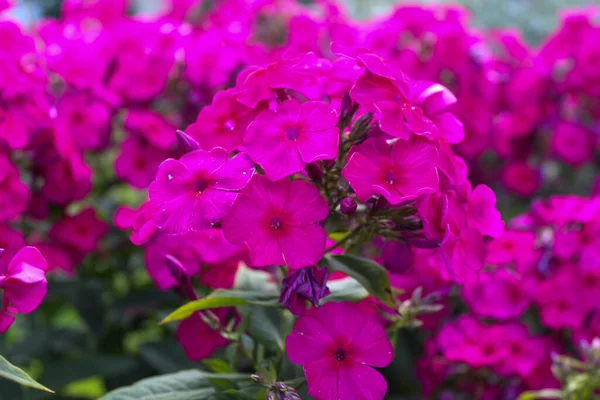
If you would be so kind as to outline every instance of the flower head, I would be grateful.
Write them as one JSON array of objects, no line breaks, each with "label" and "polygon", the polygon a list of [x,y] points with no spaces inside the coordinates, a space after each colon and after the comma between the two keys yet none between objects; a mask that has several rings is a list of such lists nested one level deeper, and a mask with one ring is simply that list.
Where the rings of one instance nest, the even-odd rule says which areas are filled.
[{"label": "flower head", "polygon": [[199,231],[211,227],[227,214],[235,200],[237,195],[236,191],[243,189],[248,183],[254,172],[254,165],[245,153],[240,153],[228,160],[228,154],[223,148],[215,148],[209,152],[201,149],[185,154],[180,160],[168,159],[160,165],[156,180],[149,186],[149,199],[151,204],[160,210],[157,219],[157,225],[166,233],[184,233],[190,231]]},{"label": "flower head", "polygon": [[287,100],[280,104],[276,110],[266,110],[259,114],[254,122],[249,125],[245,135],[244,146],[254,161],[258,163],[272,180],[277,180],[303,170],[306,163],[310,163],[318,160],[333,159],[337,156],[339,137],[336,112],[327,103],[311,101],[300,104],[295,100]]},{"label": "flower head", "polygon": [[18,312],[25,313],[29,313],[37,308],[46,294],[47,288],[47,282],[45,276],[48,266],[46,261],[39,251],[33,247],[24,247],[13,257],[5,268],[0,269],[0,288],[3,292],[0,302],[0,332],[4,331],[11,325],[14,320],[13,316],[7,313],[8,310],[12,315]]},{"label": "flower head", "polygon": [[346,302],[342,303],[330,302],[317,309],[311,310],[298,319],[286,341],[287,354],[292,362],[302,365],[307,381],[309,394],[318,400],[361,399],[380,400],[384,398],[388,385],[382,375],[369,366],[384,367],[391,363],[393,356],[393,348],[383,328],[378,321],[367,317],[356,304]]},{"label": "flower head", "polygon": [[330,292],[326,285],[329,271],[325,268],[321,268],[314,266],[299,269],[290,275],[283,280],[280,301],[283,305],[291,311],[294,315],[299,316],[304,312],[307,300],[311,302],[313,306],[318,307],[321,299],[329,294]]},{"label": "flower head", "polygon": [[424,138],[414,137],[409,140],[398,140],[390,147],[382,137],[374,137],[359,145],[342,171],[342,175],[347,179],[360,201],[365,201],[375,194],[383,195],[392,204],[397,204],[406,200],[413,199],[422,194],[435,193],[439,187],[439,180],[437,168],[439,158],[437,149]]},{"label": "flower head", "polygon": [[299,180],[290,181],[284,180],[273,182],[263,175],[256,175],[248,185],[239,195],[229,213],[221,222],[225,237],[232,243],[244,242],[249,250],[253,266],[280,265],[295,269],[316,264],[324,253],[326,234],[324,228],[316,223],[326,218],[329,212],[327,204],[316,188],[307,182]]}]

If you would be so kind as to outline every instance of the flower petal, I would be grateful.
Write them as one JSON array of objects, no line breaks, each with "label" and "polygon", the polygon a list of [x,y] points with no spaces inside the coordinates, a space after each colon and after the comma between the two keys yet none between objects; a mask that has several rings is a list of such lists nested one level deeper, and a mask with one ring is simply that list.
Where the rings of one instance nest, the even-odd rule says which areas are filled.
[{"label": "flower petal", "polygon": [[292,269],[296,269],[316,264],[324,254],[326,237],[325,229],[319,225],[312,225],[300,227],[285,227],[280,231],[279,238],[280,247],[285,261],[285,265]]},{"label": "flower petal", "polygon": [[353,362],[344,362],[339,370],[338,395],[339,400],[353,399],[370,400],[382,400],[386,394],[387,388],[387,384],[383,376],[377,371],[370,367]]},{"label": "flower petal", "polygon": [[291,332],[286,339],[286,351],[288,356],[293,363],[300,364],[304,364],[326,358],[333,358],[333,353],[336,347],[331,338],[326,327],[321,320],[311,315],[304,315],[297,320]]}]

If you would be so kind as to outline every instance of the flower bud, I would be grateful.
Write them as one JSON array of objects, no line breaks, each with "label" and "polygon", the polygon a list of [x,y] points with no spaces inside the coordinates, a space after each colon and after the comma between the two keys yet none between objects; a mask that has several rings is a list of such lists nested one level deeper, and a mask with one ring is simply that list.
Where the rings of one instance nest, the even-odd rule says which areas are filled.
[{"label": "flower bud", "polygon": [[348,126],[351,122],[354,115],[358,109],[359,105],[351,99],[349,93],[346,93],[342,99],[340,110],[340,115],[338,123],[338,128],[343,129]]},{"label": "flower bud", "polygon": [[314,162],[312,163],[307,164],[306,169],[308,175],[312,180],[316,182],[320,182],[322,179],[323,175],[323,171],[319,163]]},{"label": "flower bud", "polygon": [[355,213],[357,208],[357,204],[355,200],[354,199],[350,197],[346,197],[341,201],[340,205],[340,209],[341,213],[347,215],[351,215]]},{"label": "flower bud", "polygon": [[177,141],[180,148],[184,154],[191,152],[200,148],[199,143],[195,139],[185,132],[177,129],[176,133]]},{"label": "flower bud", "polygon": [[267,394],[267,400],[301,400],[301,398],[298,394],[295,389],[289,386],[282,382],[277,382],[271,386],[271,388]]},{"label": "flower bud", "polygon": [[371,127],[371,123],[374,115],[370,112],[364,114],[356,120],[354,124],[348,137],[348,141],[354,144],[358,144],[363,142],[367,138],[367,134]]},{"label": "flower bud", "polygon": [[181,262],[175,257],[169,254],[165,255],[165,263],[169,272],[173,278],[177,281],[179,285],[179,289],[182,295],[192,300],[196,300],[197,296],[193,287],[191,283],[187,272],[185,268]]},{"label": "flower bud", "polygon": [[281,294],[279,301],[296,316],[300,316],[304,311],[306,307],[306,300],[310,301],[317,308],[322,298],[327,296],[330,292],[326,285],[328,276],[328,272],[327,268],[320,268],[316,266],[311,266],[300,269],[291,274],[283,280]]}]

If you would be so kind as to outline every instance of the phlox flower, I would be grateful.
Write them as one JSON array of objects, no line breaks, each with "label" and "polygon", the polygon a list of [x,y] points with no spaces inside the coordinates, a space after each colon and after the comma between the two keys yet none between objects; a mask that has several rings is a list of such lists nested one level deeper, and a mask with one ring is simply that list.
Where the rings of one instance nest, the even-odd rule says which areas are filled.
[{"label": "phlox flower", "polygon": [[106,223],[97,217],[96,212],[91,208],[87,208],[75,215],[67,216],[53,225],[49,233],[50,238],[59,243],[67,245],[83,253],[91,252],[95,250],[99,241],[108,233],[108,227]]},{"label": "phlox flower", "polygon": [[498,238],[502,235],[504,228],[504,223],[501,218],[500,212],[496,208],[496,197],[493,191],[487,185],[478,185],[469,195],[467,210],[470,223],[474,226],[483,234],[494,238]]},{"label": "phlox flower", "polygon": [[[211,328],[202,318],[199,313],[195,313],[188,318],[180,322],[177,328],[175,336],[189,359],[195,361],[199,361],[208,357],[216,350],[220,348],[225,347],[229,344],[229,340],[223,337],[220,332]],[[227,318],[231,312],[232,308],[218,308],[210,311],[217,317],[223,325],[227,324]]]},{"label": "phlox flower", "polygon": [[[120,179],[139,189],[145,189],[154,179],[160,163],[172,155],[171,153],[155,147],[142,136],[132,135],[121,144],[120,151],[115,160],[114,167],[116,176]],[[173,131],[173,138],[175,136]]]},{"label": "phlox flower", "polygon": [[19,172],[10,162],[6,157],[0,154],[0,222],[5,222],[13,219],[23,212],[29,199],[29,191],[27,187],[19,178]]},{"label": "phlox flower", "polygon": [[13,314],[19,312],[27,314],[31,312],[37,308],[45,296],[47,289],[47,282],[45,276],[47,268],[47,262],[38,250],[33,247],[24,247],[12,258],[6,267],[0,268],[0,287],[3,291],[0,307],[0,332],[4,332],[11,325],[14,320]]},{"label": "phlox flower", "polygon": [[222,147],[228,151],[232,151],[242,144],[244,133],[249,124],[257,114],[237,100],[232,90],[218,92],[215,96],[211,104],[203,108],[198,115],[196,122],[190,125],[186,130],[189,135],[196,140],[203,149],[209,150],[215,147]]},{"label": "phlox flower", "polygon": [[266,110],[259,114],[254,122],[249,125],[244,140],[244,147],[255,162],[261,166],[269,178],[277,180],[303,170],[306,163],[322,160],[336,158],[338,149],[339,135],[336,112],[327,103],[311,101],[300,104],[295,100],[287,100],[280,104],[276,110]]},{"label": "phlox flower", "polygon": [[221,222],[225,237],[232,243],[244,242],[249,249],[251,261],[254,266],[280,265],[295,269],[316,264],[324,253],[326,236],[324,228],[316,223],[321,221],[327,217],[329,210],[326,202],[315,187],[305,181],[297,180],[292,181],[284,180],[273,182],[263,175],[257,175],[239,195],[229,213]]},{"label": "phlox flower", "polygon": [[422,194],[435,193],[439,188],[438,166],[439,158],[437,149],[426,139],[415,137],[408,140],[398,140],[390,147],[382,137],[374,137],[357,146],[356,150],[350,157],[347,164],[342,171],[342,176],[350,183],[360,201],[365,201],[375,194],[383,195],[392,204],[397,204],[403,201],[413,199]]},{"label": "phlox flower", "polygon": [[367,317],[356,304],[346,302],[342,303],[330,302],[317,309],[310,310],[297,320],[291,332],[286,339],[286,348],[288,356],[292,362],[303,366],[308,386],[308,391],[311,396],[319,400],[342,400],[349,399],[380,400],[384,398],[387,388],[387,384],[383,376],[371,367],[384,367],[390,364],[393,358],[393,348],[383,328],[377,320]]},{"label": "phlox flower", "polygon": [[175,129],[170,123],[159,114],[149,111],[141,109],[129,109],[124,123],[124,127],[128,132],[142,136],[153,146],[161,150],[169,150],[176,143]]},{"label": "phlox flower", "polygon": [[209,152],[201,149],[186,154],[178,160],[168,159],[160,165],[156,179],[149,187],[149,202],[160,211],[156,221],[158,226],[166,233],[184,233],[190,231],[197,231],[211,227],[227,214],[236,198],[237,192],[246,186],[254,174],[254,165],[246,153],[240,153],[228,160],[228,152],[222,148],[215,148]]}]

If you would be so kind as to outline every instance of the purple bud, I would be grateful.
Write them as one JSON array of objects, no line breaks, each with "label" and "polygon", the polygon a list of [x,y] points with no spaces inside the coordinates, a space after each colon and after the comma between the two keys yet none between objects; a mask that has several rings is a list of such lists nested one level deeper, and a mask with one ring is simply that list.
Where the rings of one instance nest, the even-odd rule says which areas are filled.
[{"label": "purple bud", "polygon": [[383,266],[391,272],[400,274],[406,272],[411,267],[413,260],[413,255],[409,244],[404,242],[389,241],[382,250]]},{"label": "purple bud", "polygon": [[200,149],[200,145],[195,139],[185,132],[177,129],[176,133],[177,141],[180,148],[184,154]]},{"label": "purple bud", "polygon": [[351,99],[349,93],[346,93],[342,99],[340,107],[340,115],[338,123],[338,128],[343,129],[348,126],[351,122],[354,115],[358,109],[359,105]]},{"label": "purple bud", "polygon": [[306,169],[308,175],[312,180],[316,182],[320,182],[322,179],[323,175],[323,171],[321,167],[318,163],[314,162],[315,163],[311,163],[307,164]]},{"label": "purple bud", "polygon": [[320,300],[330,294],[330,292],[326,285],[328,276],[328,272],[327,268],[320,268],[316,266],[311,266],[300,269],[291,274],[283,280],[281,294],[279,301],[296,316],[300,316],[304,312],[307,299],[316,307],[318,307]]},{"label": "purple bud", "polygon": [[267,400],[301,400],[301,398],[298,394],[295,389],[289,386],[282,382],[278,382],[273,384],[267,394]]},{"label": "purple bud", "polygon": [[347,215],[351,215],[355,213],[357,208],[357,204],[355,200],[354,199],[350,197],[346,197],[341,201],[340,205],[340,209],[341,213]]},{"label": "purple bud", "polygon": [[181,262],[175,257],[169,254],[165,256],[165,262],[169,272],[174,279],[178,282],[181,293],[186,297],[192,300],[196,300],[197,296],[190,281],[188,274],[185,268]]},{"label": "purple bud", "polygon": [[354,123],[349,134],[348,139],[349,143],[357,144],[362,143],[367,138],[367,134],[371,128],[371,123],[373,119],[373,115],[371,112],[367,112],[358,118]]},{"label": "purple bud", "polygon": [[0,248],[0,255],[1,257],[4,252],[6,250],[4,248]]}]

